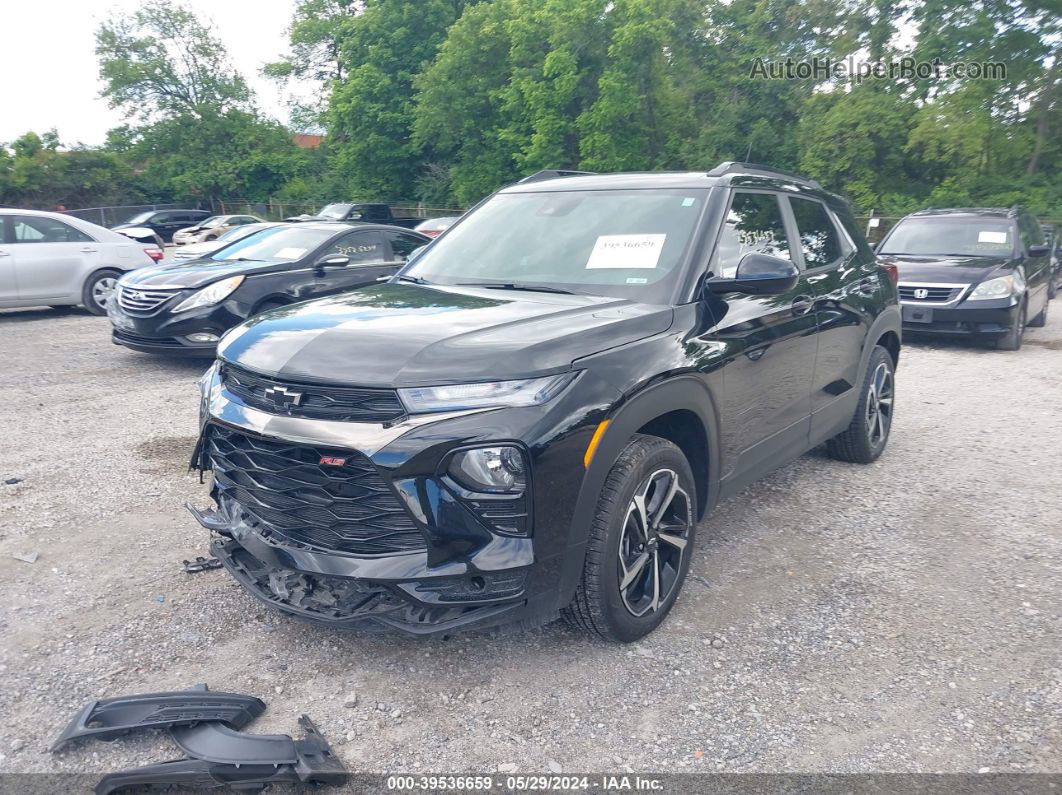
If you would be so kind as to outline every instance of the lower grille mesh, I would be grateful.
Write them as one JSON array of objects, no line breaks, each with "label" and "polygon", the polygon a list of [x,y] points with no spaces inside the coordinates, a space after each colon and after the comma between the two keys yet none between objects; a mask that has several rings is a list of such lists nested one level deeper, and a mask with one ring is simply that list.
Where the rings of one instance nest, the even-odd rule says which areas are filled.
[{"label": "lower grille mesh", "polygon": [[[207,444],[219,500],[224,496],[235,501],[251,519],[282,538],[316,549],[361,555],[382,555],[426,549],[422,534],[367,457],[357,452],[275,441],[214,424],[208,429]],[[344,460],[342,466],[322,465],[320,460],[327,458]]]}]

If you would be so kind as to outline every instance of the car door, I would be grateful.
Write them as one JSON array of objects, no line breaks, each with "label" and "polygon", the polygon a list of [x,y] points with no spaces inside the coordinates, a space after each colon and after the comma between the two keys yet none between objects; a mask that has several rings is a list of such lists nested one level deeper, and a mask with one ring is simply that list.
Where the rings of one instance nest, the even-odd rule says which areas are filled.
[{"label": "car door", "polygon": [[374,230],[364,230],[346,234],[334,240],[315,255],[314,261],[318,262],[331,256],[344,256],[349,258],[348,264],[341,267],[329,267],[315,271],[308,295],[315,296],[326,295],[374,283],[395,270],[395,264],[391,260],[390,248],[383,234]]},{"label": "car door", "polygon": [[[782,294],[765,296],[731,293],[709,297],[709,308],[716,322],[705,341],[713,345],[724,344],[728,351],[724,367],[721,427],[724,479],[745,482],[772,466],[779,458],[799,454],[807,448],[810,410],[810,392],[817,346],[813,290],[802,273],[795,287]],[[709,263],[709,274],[732,279],[743,256],[753,252],[784,258],[801,265],[793,247],[780,196],[773,191],[737,189],[731,193],[725,219]]]},{"label": "car door", "polygon": [[850,420],[852,409],[849,399],[862,379],[861,356],[870,326],[883,300],[884,278],[870,250],[860,253],[837,216],[824,202],[814,197],[789,195],[787,199],[794,225],[806,278],[814,291],[818,336],[817,354],[811,389],[812,440],[819,438],[821,429],[833,428],[839,419]]},{"label": "car door", "polygon": [[44,216],[14,215],[12,219],[13,247],[15,251],[15,275],[18,298],[21,303],[56,300],[80,300],[85,277],[100,265],[100,244],[83,232],[60,220]]},{"label": "car door", "polygon": [[16,249],[11,243],[13,236],[13,229],[12,216],[6,215],[0,215],[0,305],[13,305],[18,303],[15,258]]}]

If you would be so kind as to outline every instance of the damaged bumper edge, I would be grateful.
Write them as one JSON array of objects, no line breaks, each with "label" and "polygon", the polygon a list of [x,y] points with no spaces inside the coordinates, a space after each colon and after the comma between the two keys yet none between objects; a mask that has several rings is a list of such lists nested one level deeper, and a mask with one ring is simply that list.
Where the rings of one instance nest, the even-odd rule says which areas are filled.
[{"label": "damaged bumper edge", "polygon": [[198,685],[187,691],[163,692],[109,698],[90,702],[78,713],[49,749],[54,752],[72,740],[85,737],[103,740],[111,740],[135,729],[172,727],[207,721],[221,722],[235,729],[243,728],[265,711],[265,703],[258,698],[231,693],[209,691],[206,685]]}]

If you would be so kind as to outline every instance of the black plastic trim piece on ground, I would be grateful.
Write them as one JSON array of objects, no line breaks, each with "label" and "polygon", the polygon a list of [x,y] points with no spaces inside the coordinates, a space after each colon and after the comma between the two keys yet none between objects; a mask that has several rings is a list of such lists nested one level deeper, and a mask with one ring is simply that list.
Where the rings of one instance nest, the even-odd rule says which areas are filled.
[{"label": "black plastic trim piece on ground", "polygon": [[[297,741],[285,735],[241,735],[236,732],[224,731],[214,724],[206,724],[189,729],[178,728],[170,729],[176,743],[186,750],[203,751],[199,743],[219,742],[219,747],[210,747],[207,752],[213,757],[220,757],[218,748],[226,748],[231,755],[226,763],[200,759],[177,760],[109,774],[100,781],[95,790],[97,795],[106,795],[124,789],[167,785],[193,789],[214,789],[224,787],[239,789],[261,788],[275,783],[343,785],[347,781],[347,773],[309,717],[303,714],[298,721],[307,736]],[[245,763],[239,759],[261,758],[260,762]],[[280,755],[271,758],[267,755],[274,750]],[[188,743],[188,749],[177,737]]]},{"label": "black plastic trim piece on ground", "polygon": [[73,739],[87,737],[104,740],[113,739],[135,729],[172,727],[214,721],[226,724],[234,729],[241,729],[265,711],[265,702],[255,697],[231,693],[209,691],[204,683],[187,690],[133,695],[97,700],[89,703],[77,714],[51,747],[52,753]]}]

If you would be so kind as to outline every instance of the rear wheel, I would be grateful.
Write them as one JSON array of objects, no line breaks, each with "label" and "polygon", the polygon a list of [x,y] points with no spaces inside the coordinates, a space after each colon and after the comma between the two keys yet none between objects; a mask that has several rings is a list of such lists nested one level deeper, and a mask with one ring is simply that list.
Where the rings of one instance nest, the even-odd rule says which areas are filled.
[{"label": "rear wheel", "polygon": [[862,386],[862,394],[849,427],[844,432],[827,441],[827,452],[832,458],[853,463],[870,463],[879,458],[887,443],[893,417],[895,391],[894,362],[888,351],[883,346],[876,346],[871,354]]},{"label": "rear wheel", "polygon": [[1006,334],[995,342],[998,350],[1012,351],[1016,351],[1021,348],[1027,319],[1027,304],[1023,302],[1014,323]]},{"label": "rear wheel", "polygon": [[590,635],[617,642],[633,642],[655,629],[665,618],[677,598],[689,566],[696,527],[696,494],[692,472],[684,455],[673,443],[658,437],[636,435],[622,451],[608,475],[597,504],[587,548],[582,578],[573,601],[562,613],[567,621]]},{"label": "rear wheel", "polygon": [[82,303],[91,314],[98,315],[104,315],[107,311],[107,303],[114,292],[120,273],[114,270],[101,270],[91,275],[84,285],[82,297]]}]

